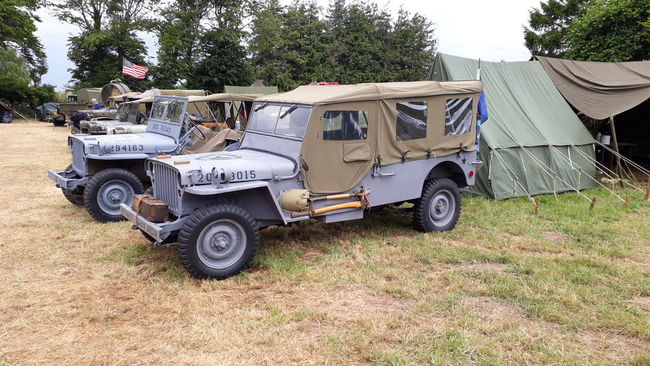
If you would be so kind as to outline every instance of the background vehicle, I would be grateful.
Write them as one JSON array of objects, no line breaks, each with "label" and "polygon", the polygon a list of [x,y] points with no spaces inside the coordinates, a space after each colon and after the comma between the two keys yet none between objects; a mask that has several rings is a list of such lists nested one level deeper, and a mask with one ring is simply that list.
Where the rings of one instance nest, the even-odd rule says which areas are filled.
[{"label": "background vehicle", "polygon": [[144,160],[149,157],[164,154],[177,154],[185,147],[192,144],[190,137],[194,134],[205,139],[205,133],[196,129],[186,112],[188,98],[165,96],[155,97],[146,132],[141,134],[99,136],[73,135],[68,138],[68,144],[72,154],[72,163],[63,171],[48,170],[48,175],[62,190],[64,195],[71,203],[84,206],[92,217],[101,222],[124,220],[119,211],[119,203],[131,203],[134,194],[143,192],[149,184],[149,179],[144,170]]},{"label": "background vehicle", "polygon": [[37,115],[40,121],[52,122],[56,126],[63,126],[66,121],[66,116],[60,112],[59,103],[51,102],[49,103],[45,103],[41,105],[36,107]]},{"label": "background vehicle", "polygon": [[286,225],[313,217],[326,223],[359,219],[370,206],[381,206],[409,201],[414,203],[414,228],[422,232],[448,230],[455,226],[460,213],[460,187],[474,184],[478,164],[476,148],[476,108],[482,86],[480,82],[422,82],[300,87],[290,92],[261,97],[255,100],[246,132],[238,150],[171,157],[163,156],[149,159],[146,164],[147,173],[152,180],[154,197],[167,205],[167,212],[156,219],[144,216],[141,206],[121,205],[121,213],[159,245],[175,241],[184,267],[195,277],[223,279],[238,273],[249,265],[258,247],[260,228],[272,225]]}]

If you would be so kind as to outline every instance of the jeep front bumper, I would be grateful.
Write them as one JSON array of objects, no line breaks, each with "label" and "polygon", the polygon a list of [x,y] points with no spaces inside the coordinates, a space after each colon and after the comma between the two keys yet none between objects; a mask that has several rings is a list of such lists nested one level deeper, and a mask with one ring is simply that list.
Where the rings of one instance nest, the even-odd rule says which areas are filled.
[{"label": "jeep front bumper", "polygon": [[80,178],[74,171],[69,172],[65,171],[60,172],[56,172],[52,170],[48,170],[48,177],[56,183],[58,187],[70,190],[73,190],[79,186],[86,185],[88,181],[87,177]]},{"label": "jeep front bumper", "polygon": [[160,244],[164,241],[174,232],[179,230],[186,218],[180,218],[175,221],[160,223],[155,223],[147,220],[143,217],[133,210],[133,208],[125,204],[120,204],[120,211],[121,215],[134,224],[134,229],[140,229],[156,240],[155,244]]}]

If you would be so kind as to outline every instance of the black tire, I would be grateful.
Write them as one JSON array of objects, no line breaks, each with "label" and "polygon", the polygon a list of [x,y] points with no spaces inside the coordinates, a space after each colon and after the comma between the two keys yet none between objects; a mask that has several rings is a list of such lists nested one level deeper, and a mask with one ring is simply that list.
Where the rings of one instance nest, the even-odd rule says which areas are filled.
[{"label": "black tire", "polygon": [[455,182],[447,178],[434,178],[425,182],[423,189],[422,196],[415,203],[413,210],[413,225],[416,230],[421,232],[442,231],[447,231],[454,228],[460,215],[461,209],[461,203],[460,192]]},{"label": "black tire", "polygon": [[61,188],[64,196],[68,201],[74,205],[79,206],[83,206],[84,204],[84,200],[83,195],[84,191],[84,187],[81,186],[74,189],[75,190],[70,190],[63,188]]},{"label": "black tire", "polygon": [[[258,248],[259,242],[259,234],[258,225],[247,210],[230,203],[223,203],[195,210],[189,217],[179,232],[177,247],[182,264],[193,277],[200,279],[215,279],[222,280],[235,275],[248,268]],[[201,241],[205,245],[200,245]]]},{"label": "black tire", "polygon": [[[71,203],[78,206],[82,206],[84,204],[83,197],[84,190],[85,186],[77,186],[74,190],[70,190],[63,188],[61,188],[63,194],[66,199]],[[71,164],[66,167],[65,172],[71,172],[73,168]]]},{"label": "black tire", "polygon": [[123,169],[111,168],[99,172],[90,178],[84,190],[84,205],[89,214],[98,222],[107,222],[122,221],[126,219],[119,214],[119,203],[131,204],[133,198],[133,194],[139,194],[143,193],[144,189],[143,183],[132,173]]},{"label": "black tire", "polygon": [[65,125],[65,121],[55,120],[54,119],[53,124],[54,126],[61,127]]}]

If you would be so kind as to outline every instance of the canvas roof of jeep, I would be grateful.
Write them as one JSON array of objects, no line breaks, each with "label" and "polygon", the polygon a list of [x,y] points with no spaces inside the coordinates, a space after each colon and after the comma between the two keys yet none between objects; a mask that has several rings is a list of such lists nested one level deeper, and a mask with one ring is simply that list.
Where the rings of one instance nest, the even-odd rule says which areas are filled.
[{"label": "canvas roof of jeep", "polygon": [[349,85],[325,85],[301,86],[289,92],[266,95],[255,100],[260,101],[292,103],[318,105],[375,100],[405,98],[440,95],[449,95],[481,92],[482,85],[480,81],[461,81],[447,82],[425,81],[416,81],[413,82],[369,83]]},{"label": "canvas roof of jeep", "polygon": [[248,94],[226,93],[218,93],[205,96],[189,96],[189,102],[226,102],[241,101],[250,102],[263,95],[264,94]]}]

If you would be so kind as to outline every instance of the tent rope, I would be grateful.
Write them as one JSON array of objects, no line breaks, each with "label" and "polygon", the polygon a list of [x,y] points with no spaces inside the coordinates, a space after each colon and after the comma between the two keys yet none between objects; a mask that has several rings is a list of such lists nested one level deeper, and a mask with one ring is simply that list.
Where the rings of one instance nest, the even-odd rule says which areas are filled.
[{"label": "tent rope", "polygon": [[[499,154],[496,148],[495,150],[491,150],[500,162],[501,164],[504,168],[509,178],[515,183],[512,184],[518,184],[521,189],[526,195],[530,200],[533,200],[532,196],[529,193],[523,186],[519,180],[519,179],[514,171],[505,161]],[[515,178],[512,177],[513,174]],[[512,176],[511,174],[510,172],[512,172]]]},{"label": "tent rope", "polygon": [[[591,198],[587,196],[583,193],[577,188],[568,183],[564,180],[558,175],[554,173],[554,177],[556,177],[568,187],[573,189],[579,195],[584,198],[588,201],[591,202]],[[523,146],[520,146],[521,150],[525,152],[541,167],[545,170],[550,168],[547,166],[542,162]],[[547,146],[551,146],[553,145],[549,145]]]},{"label": "tent rope", "polygon": [[603,144],[599,141],[596,141],[597,144],[605,149],[611,153],[618,156],[624,161],[633,166],[646,175],[650,178],[650,170],[648,170],[636,163],[630,159],[624,156],[607,146]]},{"label": "tent rope", "polygon": [[[621,197],[620,196],[593,177],[586,173],[582,168],[578,167],[579,170],[584,172],[586,176],[608,191],[608,192],[616,197],[620,200],[625,203],[627,201]],[[554,146],[552,145],[548,145],[551,149],[552,152],[553,150],[557,154],[566,162],[567,162],[567,158]]]},{"label": "tent rope", "polygon": [[[576,147],[575,145],[569,145],[581,156],[589,163],[595,163],[596,168],[598,171],[606,176],[610,179],[621,179],[615,172],[608,168],[603,164],[596,159],[590,156]],[[630,183],[629,181],[625,180],[620,180],[624,183],[637,190],[641,192],[645,192],[643,189]]]}]

